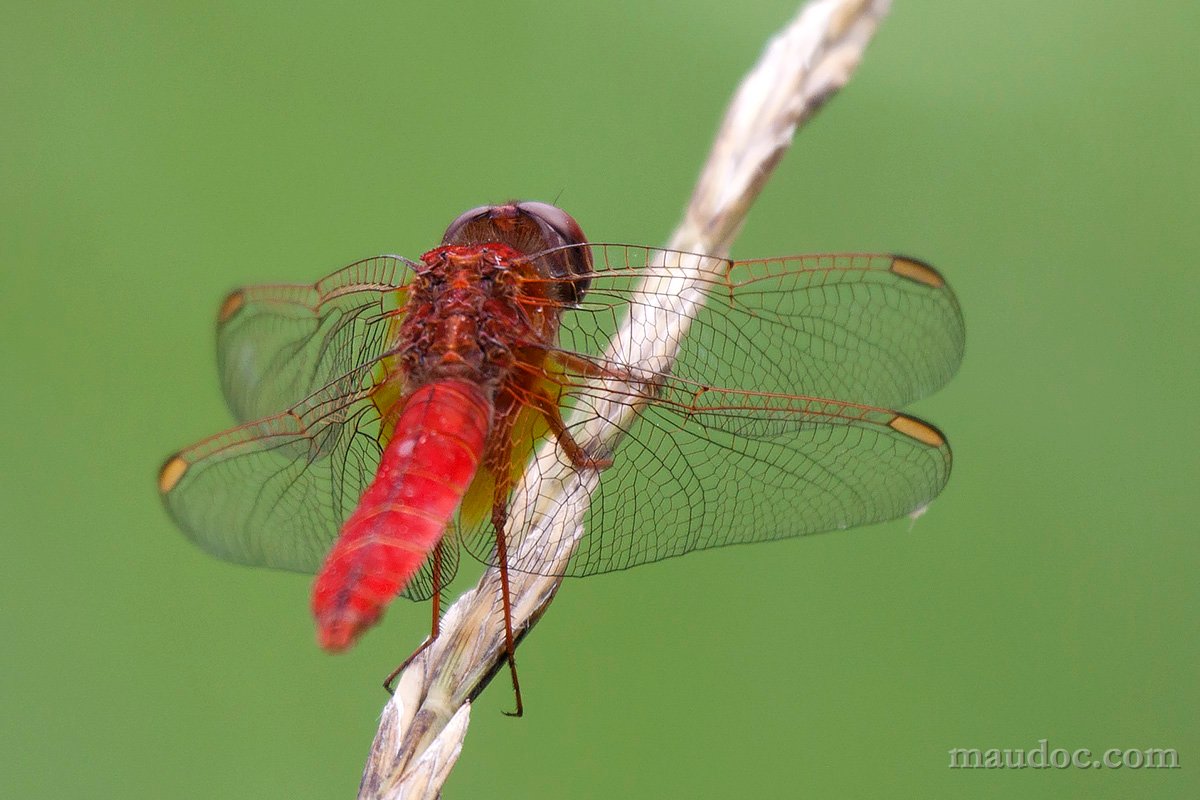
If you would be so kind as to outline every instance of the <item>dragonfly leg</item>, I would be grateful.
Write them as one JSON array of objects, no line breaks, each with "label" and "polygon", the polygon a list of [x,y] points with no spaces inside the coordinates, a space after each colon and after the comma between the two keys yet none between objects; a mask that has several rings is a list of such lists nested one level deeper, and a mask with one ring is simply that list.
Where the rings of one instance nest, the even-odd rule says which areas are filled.
[{"label": "dragonfly leg", "polygon": [[498,479],[494,488],[492,522],[496,537],[497,559],[500,576],[503,611],[506,655],[510,670],[516,705],[515,712],[503,712],[509,716],[519,717],[523,715],[523,705],[515,661],[515,642],[512,625],[512,610],[506,540],[507,504],[510,487],[507,479]]},{"label": "dragonfly leg", "polygon": [[396,668],[388,675],[383,683],[383,687],[390,694],[394,694],[395,687],[394,683],[397,678],[415,658],[430,646],[438,638],[440,630],[440,605],[442,586],[442,543],[440,540],[432,552],[432,588],[433,592],[431,598],[432,614],[431,633],[419,647],[415,650]]},{"label": "dragonfly leg", "polygon": [[589,455],[575,440],[567,429],[558,406],[549,395],[541,391],[532,393],[535,403],[557,441],[576,469],[601,470],[608,468],[614,463],[611,457],[597,457]]},{"label": "dragonfly leg", "polygon": [[590,379],[607,379],[621,381],[626,381],[631,378],[628,374],[613,370],[602,366],[588,359],[563,351],[555,351],[550,355],[554,362],[569,373],[574,373]]}]

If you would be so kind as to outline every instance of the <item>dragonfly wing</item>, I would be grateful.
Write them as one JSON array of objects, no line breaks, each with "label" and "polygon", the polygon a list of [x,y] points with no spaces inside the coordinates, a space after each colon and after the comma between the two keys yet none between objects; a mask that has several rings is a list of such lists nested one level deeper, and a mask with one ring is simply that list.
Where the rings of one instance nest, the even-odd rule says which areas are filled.
[{"label": "dragonfly wing", "polygon": [[[383,449],[383,436],[378,409],[372,399],[379,364],[367,364],[342,376],[286,412],[244,425],[200,442],[170,457],[160,471],[159,488],[166,508],[179,527],[203,550],[231,562],[316,574],[346,520],[375,475]],[[415,600],[429,599],[434,589],[432,565],[426,562],[400,596]],[[458,564],[457,550],[444,546],[438,586],[443,586],[453,578]]]},{"label": "dragonfly wing", "polygon": [[[646,408],[617,449],[612,466],[603,471],[585,519],[586,533],[564,574],[581,576],[624,569],[704,549],[800,536],[894,519],[927,505],[947,483],[951,466],[951,449],[938,429],[913,417],[873,407],[824,400],[709,389],[696,394],[694,387],[674,380],[664,391],[662,400]],[[517,570],[541,572],[536,560],[511,564]],[[489,537],[481,534],[471,549],[484,557]]]},{"label": "dragonfly wing", "polygon": [[[177,453],[166,462],[160,474],[159,487],[168,512],[193,541],[213,555],[238,563],[315,573],[345,519],[372,478],[380,456],[379,416],[369,398],[369,385],[347,394],[337,389],[325,389],[289,411],[218,434]],[[369,381],[369,370],[361,370],[356,377],[360,384]]]},{"label": "dragonfly wing", "polygon": [[221,386],[234,417],[243,422],[261,419],[285,409],[381,355],[391,326],[398,323],[397,309],[404,307],[406,285],[411,273],[408,261],[396,256],[378,256],[353,263],[313,285],[273,285],[242,288],[231,293],[221,306],[218,322],[217,347]]},{"label": "dragonfly wing", "polygon": [[[680,379],[706,385],[751,388],[759,392],[839,398],[885,408],[899,408],[942,387],[957,370],[963,356],[965,330],[957,299],[941,275],[926,263],[900,256],[871,254],[803,255],[783,258],[735,262],[713,257],[624,245],[590,245],[595,272],[588,277],[592,286],[577,311],[564,314],[559,343],[567,350],[598,357],[623,315],[624,306],[650,303],[665,311],[664,325],[639,333],[639,337],[675,337],[686,326],[675,361],[666,371]],[[693,301],[704,304],[690,324],[670,311]],[[688,280],[696,263],[706,270],[704,279]],[[628,346],[637,351],[645,342],[631,341]]]},{"label": "dragonfly wing", "polygon": [[[944,385],[961,363],[965,334],[959,304],[943,278],[928,264],[900,256],[861,254],[812,255],[742,262],[634,246],[589,244],[593,274],[537,281],[586,281],[591,287],[576,309],[564,313],[559,337],[560,395],[570,430],[582,433],[589,422],[627,404],[640,408],[587,504],[586,533],[565,574],[582,575],[618,570],[706,548],[791,537],[894,519],[923,507],[938,494],[948,479],[952,456],[944,437],[931,424],[885,409],[902,406]],[[647,311],[652,323],[635,328],[618,352],[606,345],[630,305]],[[625,398],[606,397],[589,386],[599,375],[625,383]],[[473,553],[486,559],[494,536],[483,530],[467,540]],[[544,567],[533,558],[512,567],[539,573]],[[651,355],[673,350],[677,355],[670,363]],[[544,291],[549,296],[574,296],[570,291]]]}]

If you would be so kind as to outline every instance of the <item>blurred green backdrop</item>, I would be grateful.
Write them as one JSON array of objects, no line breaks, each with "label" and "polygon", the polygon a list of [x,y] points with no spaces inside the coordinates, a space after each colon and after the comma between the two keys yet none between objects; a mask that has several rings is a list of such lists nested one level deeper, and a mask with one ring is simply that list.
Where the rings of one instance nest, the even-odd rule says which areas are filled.
[{"label": "blurred green backdrop", "polygon": [[[1197,451],[1200,166],[1196,3],[899,2],[851,85],[805,131],[768,186],[734,251],[743,256],[849,249],[910,251],[937,264],[956,286],[968,321],[968,359],[954,383],[915,409],[949,433],[957,458],[951,485],[910,533],[906,521],[824,537],[705,554],[568,586],[521,652],[528,718],[504,719],[512,699],[503,680],[484,693],[447,796],[1200,797]],[[0,14],[0,331],[4,387],[0,463],[0,793],[13,797],[352,797],[384,697],[377,681],[425,635],[426,611],[403,603],[351,655],[329,658],[314,646],[305,577],[235,567],[204,556],[171,526],[154,495],[154,472],[167,452],[229,424],[214,375],[212,321],[223,292],[242,282],[311,280],[352,259],[385,251],[420,255],[463,208],[511,197],[559,200],[596,240],[662,241],[675,223],[730,91],[795,6],[787,1],[708,2],[327,4],[6,3]],[[948,770],[949,747],[1033,748],[1045,737],[1053,748],[1176,747],[1182,770]]]}]

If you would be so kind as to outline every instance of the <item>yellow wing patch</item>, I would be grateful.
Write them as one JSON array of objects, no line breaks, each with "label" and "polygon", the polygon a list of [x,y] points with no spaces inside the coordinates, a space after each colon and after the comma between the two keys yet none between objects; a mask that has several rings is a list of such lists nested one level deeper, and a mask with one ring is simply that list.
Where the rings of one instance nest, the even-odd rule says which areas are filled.
[{"label": "yellow wing patch", "polygon": [[227,295],[221,305],[218,314],[218,323],[223,324],[229,320],[245,303],[245,293],[241,290],[236,290]]},{"label": "yellow wing patch", "polygon": [[942,447],[945,443],[945,439],[937,429],[917,419],[902,415],[896,415],[888,424],[892,428],[900,433],[931,447]]},{"label": "yellow wing patch", "polygon": [[890,268],[892,272],[910,280],[935,288],[941,288],[944,284],[944,280],[940,274],[930,266],[918,261],[902,257],[895,257]]},{"label": "yellow wing patch", "polygon": [[158,487],[161,494],[167,494],[175,487],[191,465],[179,455],[174,455],[165,462],[159,471],[158,480]]}]

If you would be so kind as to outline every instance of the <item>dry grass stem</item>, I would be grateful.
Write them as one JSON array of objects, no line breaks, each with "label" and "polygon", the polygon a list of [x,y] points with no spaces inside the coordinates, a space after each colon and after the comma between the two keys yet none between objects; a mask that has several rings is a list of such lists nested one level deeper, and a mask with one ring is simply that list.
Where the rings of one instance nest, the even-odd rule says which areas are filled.
[{"label": "dry grass stem", "polygon": [[[709,270],[719,269],[755,198],[793,139],[795,130],[850,78],[891,0],[814,0],[773,39],[732,100],[679,228],[669,240],[669,247],[718,257],[671,260],[643,299],[673,297],[671,313],[645,302],[633,304],[634,312],[609,344],[609,356],[636,369],[638,365],[669,367],[687,324],[699,309],[699,294],[692,285]],[[504,643],[498,572],[493,567],[444,614],[439,638],[413,661],[401,677],[394,698],[387,704],[364,772],[359,798],[436,798],[462,748],[472,700],[503,659]],[[587,499],[599,480],[596,472],[572,470],[551,440],[538,453],[513,497],[509,536],[511,557],[528,564],[534,553],[547,573],[561,572],[581,539]],[[516,636],[528,631],[553,599],[562,578],[515,572],[511,574],[512,620]],[[614,447],[635,412],[618,395],[605,409],[596,404],[574,436],[593,453]]]}]

